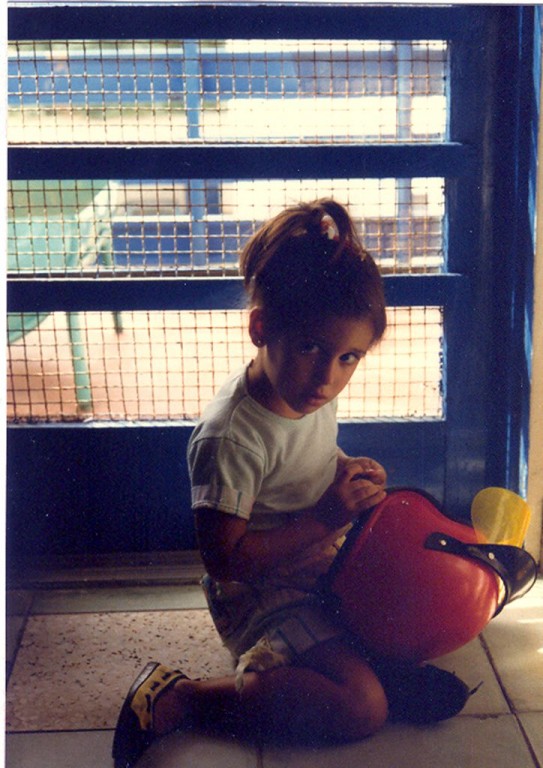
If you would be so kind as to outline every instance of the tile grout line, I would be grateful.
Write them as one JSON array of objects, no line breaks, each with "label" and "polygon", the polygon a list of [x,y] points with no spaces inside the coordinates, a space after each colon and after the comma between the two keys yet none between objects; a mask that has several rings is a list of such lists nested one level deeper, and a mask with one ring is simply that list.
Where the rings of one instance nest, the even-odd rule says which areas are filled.
[{"label": "tile grout line", "polygon": [[517,711],[501,679],[498,669],[488,645],[482,633],[479,638],[483,649],[486,655],[507,705],[516,722],[519,729],[524,740],[535,768],[543,768],[532,745],[528,735]]},{"label": "tile grout line", "polygon": [[50,610],[43,610],[32,613],[32,617],[63,616],[72,616],[81,615],[81,616],[109,614],[168,613],[197,612],[208,612],[208,608],[199,606],[191,607],[165,607],[151,608],[147,607],[139,608],[129,607],[118,609],[108,607],[99,607],[75,610],[64,610],[60,609]]},{"label": "tile grout line", "polygon": [[535,768],[543,768],[532,745],[528,735],[521,720],[517,713],[514,712],[513,714],[515,718],[521,734],[524,739],[531,757],[534,763]]},{"label": "tile grout line", "polygon": [[[29,620],[33,614],[32,611],[35,599],[34,593],[32,593],[28,606],[22,616],[23,620],[22,625],[17,635],[16,647],[13,652],[12,657],[6,665],[6,676],[5,683],[7,687],[11,678],[23,640]],[[6,621],[13,617],[6,616]]]}]

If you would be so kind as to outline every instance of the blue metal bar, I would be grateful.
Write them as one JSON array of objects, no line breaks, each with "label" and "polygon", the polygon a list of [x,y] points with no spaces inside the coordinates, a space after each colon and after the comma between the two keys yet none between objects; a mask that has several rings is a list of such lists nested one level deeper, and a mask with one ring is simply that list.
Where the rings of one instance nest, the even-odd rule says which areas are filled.
[{"label": "blue metal bar", "polygon": [[[245,304],[241,278],[162,278],[158,280],[133,277],[129,279],[16,279],[9,281],[7,295],[7,312],[99,311],[156,310],[189,310],[242,308]],[[384,276],[387,303],[392,306],[449,306],[461,291],[464,296],[469,282],[460,275],[426,275]]]},{"label": "blue metal bar", "polygon": [[527,149],[533,109],[532,59],[533,6],[495,6],[490,15],[476,19],[462,41],[451,47],[451,108],[450,139],[476,147],[482,162],[473,174],[447,182],[449,269],[466,275],[470,282],[470,299],[445,315],[446,362],[445,377],[448,428],[446,485],[448,507],[462,508],[483,485],[503,485],[519,491],[519,437],[521,429],[519,413],[530,384],[517,356],[522,353],[524,340],[522,320],[516,309],[524,310],[526,278],[532,256],[526,199],[528,178]]},{"label": "blue metal bar", "polygon": [[14,7],[8,9],[8,39],[13,40],[84,39],[171,39],[175,34],[196,35],[201,38],[225,39],[229,38],[346,39],[391,39],[399,40],[420,39],[429,40],[454,39],[470,27],[470,17],[488,14],[486,6],[450,6],[442,8],[427,6],[391,5],[386,8],[337,4],[273,5],[245,3],[223,5],[219,4],[166,5],[146,4],[107,5],[101,4],[80,6]]},{"label": "blue metal bar", "polygon": [[495,108],[497,152],[503,156],[499,174],[495,176],[493,205],[495,242],[493,281],[493,318],[492,337],[501,341],[495,345],[491,375],[499,385],[492,390],[492,444],[502,444],[506,449],[499,454],[491,448],[488,453],[488,465],[495,477],[508,487],[518,489],[526,483],[525,448],[528,442],[530,379],[527,360],[531,353],[528,345],[526,308],[530,300],[527,294],[533,269],[534,244],[533,239],[530,183],[534,180],[536,158],[532,154],[532,144],[538,123],[536,95],[539,91],[538,72],[534,70],[534,7],[521,6],[509,14],[510,44],[496,59],[496,79],[501,85]]},{"label": "blue metal bar", "polygon": [[[397,136],[399,141],[406,142],[411,139],[412,123],[412,104],[413,100],[412,89],[412,60],[413,50],[410,42],[398,42],[396,47],[397,59],[397,75],[396,80],[397,86],[397,113],[398,117]],[[398,263],[404,266],[409,264],[409,243],[411,212],[411,201],[412,197],[410,180],[398,179],[396,183],[396,203]]]},{"label": "blue metal bar", "polygon": [[186,99],[186,109],[188,129],[188,138],[192,140],[200,138],[200,119],[202,104],[202,96],[203,90],[202,85],[201,58],[200,45],[195,41],[184,41],[184,48],[185,74]]},{"label": "blue metal bar", "polygon": [[280,178],[291,179],[323,177],[323,169],[329,169],[330,178],[371,177],[377,178],[392,177],[400,178],[432,176],[457,177],[469,172],[479,160],[472,147],[458,143],[437,144],[409,144],[370,146],[344,145],[276,145],[145,146],[129,147],[107,146],[53,146],[9,147],[8,152],[8,179],[90,179],[95,178],[150,179],[178,177],[181,171],[184,178]]}]

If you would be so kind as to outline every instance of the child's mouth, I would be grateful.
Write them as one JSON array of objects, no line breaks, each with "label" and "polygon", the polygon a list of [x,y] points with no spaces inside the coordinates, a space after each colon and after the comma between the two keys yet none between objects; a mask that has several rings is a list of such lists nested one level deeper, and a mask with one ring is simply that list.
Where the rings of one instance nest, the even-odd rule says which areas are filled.
[{"label": "child's mouth", "polygon": [[307,402],[313,405],[322,405],[329,401],[327,397],[321,394],[317,393],[310,393],[307,397]]}]

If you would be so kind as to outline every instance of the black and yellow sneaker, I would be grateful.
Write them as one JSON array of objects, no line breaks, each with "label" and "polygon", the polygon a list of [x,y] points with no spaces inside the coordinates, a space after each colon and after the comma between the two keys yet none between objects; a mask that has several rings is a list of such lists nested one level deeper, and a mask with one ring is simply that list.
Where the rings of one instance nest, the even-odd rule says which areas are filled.
[{"label": "black and yellow sneaker", "polygon": [[177,670],[172,670],[156,662],[151,662],[145,667],[132,684],[120,712],[114,736],[112,754],[114,761],[115,768],[132,768],[142,754],[150,745],[155,737],[153,730],[153,710],[158,697],[174,684],[178,679],[186,679],[185,675]]},{"label": "black and yellow sneaker", "polygon": [[393,722],[406,722],[416,724],[429,724],[450,718],[458,714],[464,707],[471,695],[477,691],[480,686],[470,690],[466,683],[452,673],[429,664],[425,664],[420,666],[406,662],[388,661],[381,660],[371,663],[385,691],[389,705],[389,719]]}]

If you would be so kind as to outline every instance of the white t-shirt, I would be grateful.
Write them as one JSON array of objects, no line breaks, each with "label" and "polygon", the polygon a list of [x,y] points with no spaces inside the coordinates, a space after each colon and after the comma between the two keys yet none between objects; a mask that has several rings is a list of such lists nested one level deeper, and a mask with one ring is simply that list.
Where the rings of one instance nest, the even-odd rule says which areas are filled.
[{"label": "white t-shirt", "polygon": [[189,442],[188,459],[191,477],[193,509],[209,507],[246,519],[251,530],[274,527],[286,521],[285,514],[313,505],[333,481],[337,470],[337,435],[336,402],[327,404],[313,413],[294,419],[279,416],[259,404],[248,394],[245,368],[229,378],[206,409]]}]

